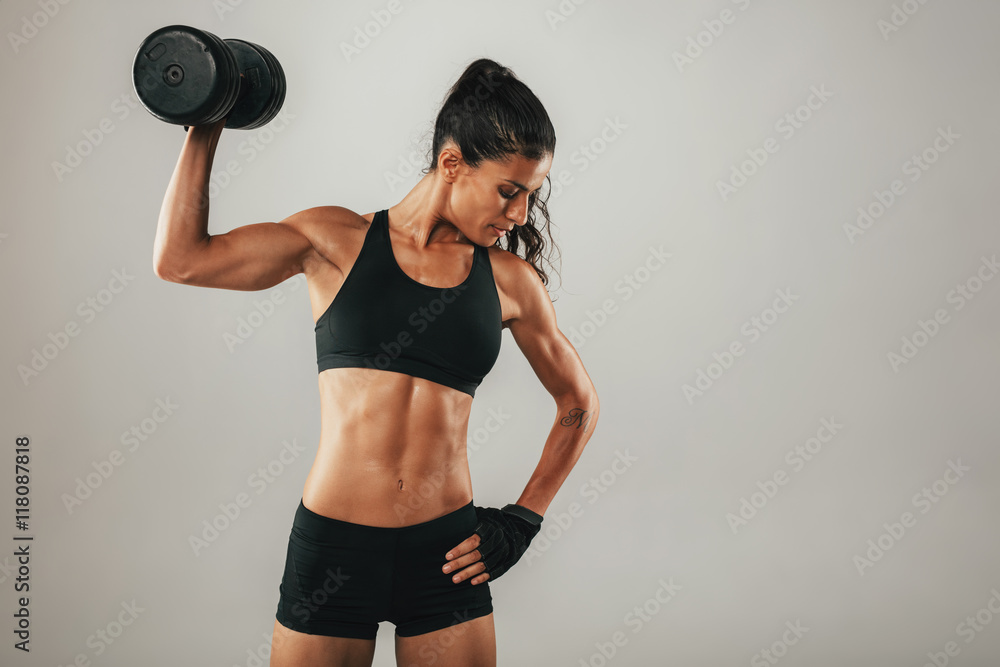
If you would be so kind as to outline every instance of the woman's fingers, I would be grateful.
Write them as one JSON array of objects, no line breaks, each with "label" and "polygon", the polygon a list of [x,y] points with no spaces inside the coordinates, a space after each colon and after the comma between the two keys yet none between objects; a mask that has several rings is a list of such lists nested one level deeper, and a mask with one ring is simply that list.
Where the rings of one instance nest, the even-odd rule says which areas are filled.
[{"label": "woman's fingers", "polygon": [[[477,559],[467,565],[463,564],[453,568],[451,571],[455,573],[452,577],[453,583],[459,583],[474,576],[475,578],[472,583],[476,584],[486,580],[489,576],[485,571],[486,567],[482,560],[478,559],[477,555],[469,555]],[[464,557],[458,560],[463,560],[468,557]]]},{"label": "woman's fingers", "polygon": [[452,579],[453,583],[459,583],[471,577],[477,577],[471,581],[474,585],[488,580],[489,575],[485,573],[486,565],[482,562],[481,553],[477,550],[481,540],[477,534],[473,534],[446,554],[447,563],[441,567],[444,573],[453,573]]},{"label": "woman's fingers", "polygon": [[475,550],[479,545],[481,541],[479,535],[474,533],[474,534],[460,543],[445,555],[447,561],[452,561]]}]

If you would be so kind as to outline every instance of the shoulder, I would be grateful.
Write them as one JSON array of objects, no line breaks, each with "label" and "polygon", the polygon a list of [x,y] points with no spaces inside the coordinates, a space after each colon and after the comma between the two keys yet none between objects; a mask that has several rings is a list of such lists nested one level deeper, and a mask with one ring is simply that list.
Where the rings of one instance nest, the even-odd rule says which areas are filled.
[{"label": "shoulder", "polygon": [[331,232],[340,229],[366,229],[369,221],[364,217],[345,207],[331,205],[314,207],[300,211],[280,221],[281,224],[287,225],[295,229],[312,240],[316,238],[320,239]]},{"label": "shoulder", "polygon": [[507,321],[512,322],[524,317],[537,316],[551,309],[552,305],[548,292],[539,275],[531,264],[519,256],[498,246],[489,246],[488,251],[491,265],[498,288],[509,300],[512,311]]},{"label": "shoulder", "polygon": [[323,259],[336,265],[341,265],[345,258],[344,253],[350,254],[350,249],[357,245],[358,236],[363,237],[368,228],[372,214],[366,217],[342,206],[327,205],[309,208],[290,215],[278,223],[295,230],[308,239],[316,254]]},{"label": "shoulder", "polygon": [[517,255],[496,245],[487,247],[491,266],[498,281],[502,280],[506,282],[526,280],[529,273],[537,275],[530,263]]}]

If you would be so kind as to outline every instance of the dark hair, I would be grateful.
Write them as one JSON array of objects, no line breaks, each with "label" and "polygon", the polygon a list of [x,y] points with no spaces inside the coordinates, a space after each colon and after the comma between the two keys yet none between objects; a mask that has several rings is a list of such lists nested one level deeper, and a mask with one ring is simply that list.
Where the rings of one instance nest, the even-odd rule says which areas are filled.
[{"label": "dark hair", "polygon": [[[471,63],[451,88],[436,118],[428,166],[422,173],[429,173],[436,168],[438,156],[449,138],[459,147],[464,161],[475,169],[485,160],[503,161],[512,155],[520,155],[533,161],[554,153],[556,141],[554,128],[543,105],[529,88],[509,69],[490,59],[480,58]],[[527,221],[497,241],[496,245],[516,254],[523,243],[525,249],[523,258],[532,265],[544,285],[548,285],[548,278],[539,261],[547,244],[536,226],[536,210],[545,221],[543,229],[548,235],[548,243],[553,246],[547,202],[551,189],[551,182],[547,174],[548,188],[541,197],[542,190],[529,195]]]}]

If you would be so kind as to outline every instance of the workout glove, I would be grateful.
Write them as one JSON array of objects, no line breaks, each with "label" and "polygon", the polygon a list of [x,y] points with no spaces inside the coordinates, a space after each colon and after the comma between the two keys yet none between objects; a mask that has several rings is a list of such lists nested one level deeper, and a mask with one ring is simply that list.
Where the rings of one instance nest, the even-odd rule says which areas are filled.
[{"label": "workout glove", "polygon": [[509,504],[501,509],[474,506],[479,521],[474,531],[482,539],[478,548],[491,581],[500,577],[517,562],[527,549],[531,540],[539,531],[543,517],[531,510],[517,504]]}]

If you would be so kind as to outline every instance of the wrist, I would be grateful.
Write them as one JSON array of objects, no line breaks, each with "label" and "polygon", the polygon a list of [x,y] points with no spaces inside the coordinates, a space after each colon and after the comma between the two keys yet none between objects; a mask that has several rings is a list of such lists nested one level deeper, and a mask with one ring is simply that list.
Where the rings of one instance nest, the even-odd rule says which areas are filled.
[{"label": "wrist", "polygon": [[518,517],[536,526],[540,525],[543,519],[543,516],[521,505],[511,503],[504,506],[501,511]]}]

